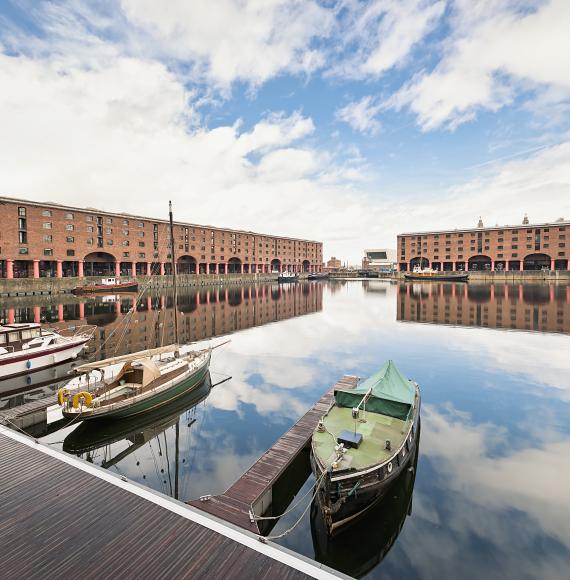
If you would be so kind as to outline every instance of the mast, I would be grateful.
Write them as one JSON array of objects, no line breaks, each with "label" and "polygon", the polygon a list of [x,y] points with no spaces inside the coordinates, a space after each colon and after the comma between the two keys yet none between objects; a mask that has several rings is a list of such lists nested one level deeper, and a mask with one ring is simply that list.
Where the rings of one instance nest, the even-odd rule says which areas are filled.
[{"label": "mast", "polygon": [[173,202],[169,201],[169,214],[170,228],[171,248],[172,270],[173,281],[174,295],[174,322],[175,338],[175,342],[178,343],[178,323],[177,300],[177,291],[176,268],[175,246],[174,231],[173,220],[172,203]]}]

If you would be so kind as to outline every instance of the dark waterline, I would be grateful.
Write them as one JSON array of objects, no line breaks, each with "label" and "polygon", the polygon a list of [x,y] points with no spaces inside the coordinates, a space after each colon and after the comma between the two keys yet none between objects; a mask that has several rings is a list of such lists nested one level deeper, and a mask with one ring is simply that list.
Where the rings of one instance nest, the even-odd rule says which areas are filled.
[{"label": "dark waterline", "polygon": [[[280,543],[350,574],[378,578],[566,578],[570,557],[570,299],[567,285],[395,284],[376,280],[367,282],[321,283],[205,290],[185,293],[181,298],[184,340],[195,340],[232,333],[232,343],[214,353],[211,370],[212,383],[231,373],[233,379],[210,390],[209,384],[178,405],[157,416],[97,429],[73,425],[44,436],[41,440],[182,500],[223,492],[343,374],[369,375],[388,358],[394,359],[402,371],[422,386],[422,429],[417,469],[399,482],[385,502],[345,536],[329,540],[319,532],[318,513],[311,509],[291,534]],[[95,346],[101,356],[157,345],[161,339],[170,340],[172,310],[169,296],[145,295],[134,313],[131,298],[99,298],[82,302],[70,297],[41,303],[19,299],[3,302],[0,316],[4,319],[78,322],[80,318],[100,326]],[[274,535],[293,525],[305,504],[274,526]],[[314,479],[299,475],[297,498],[310,490]],[[133,319],[125,331],[125,317]]]}]

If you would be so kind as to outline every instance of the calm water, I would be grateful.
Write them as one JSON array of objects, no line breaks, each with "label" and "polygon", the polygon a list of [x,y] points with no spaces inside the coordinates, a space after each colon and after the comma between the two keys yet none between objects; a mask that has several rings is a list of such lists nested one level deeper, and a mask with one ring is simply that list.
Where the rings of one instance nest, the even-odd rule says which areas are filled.
[{"label": "calm water", "polygon": [[[346,535],[328,541],[321,531],[317,512],[310,510],[295,530],[280,543],[350,574],[378,578],[567,578],[570,561],[570,287],[545,285],[503,286],[446,284],[400,285],[376,280],[365,282],[299,284],[284,288],[271,286],[207,290],[182,294],[184,336],[187,341],[232,333],[232,343],[214,352],[210,380],[214,384],[231,374],[232,379],[210,389],[208,384],[179,406],[156,416],[101,430],[75,424],[42,436],[42,440],[182,500],[223,492],[343,374],[369,375],[391,357],[403,372],[422,386],[422,429],[416,473],[408,472],[374,513]],[[78,321],[100,324],[94,349],[105,355],[157,344],[171,331],[170,298],[150,294],[129,314],[131,299],[66,300],[66,304],[3,303],[0,318]],[[301,471],[290,493],[300,496],[313,486]],[[305,504],[277,524],[272,533],[284,531],[300,516]],[[0,404],[13,404],[24,395],[12,395]],[[126,331],[124,321],[127,316],[133,319]],[[37,387],[36,396],[50,387]]]}]

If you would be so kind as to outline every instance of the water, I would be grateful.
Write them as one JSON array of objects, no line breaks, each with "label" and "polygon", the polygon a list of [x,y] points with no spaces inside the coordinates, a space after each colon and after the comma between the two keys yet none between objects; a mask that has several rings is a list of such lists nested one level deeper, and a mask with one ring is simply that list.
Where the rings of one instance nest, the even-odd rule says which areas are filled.
[{"label": "water", "polygon": [[[182,500],[223,492],[343,374],[369,375],[390,357],[406,375],[418,381],[422,389],[422,429],[416,472],[408,472],[374,513],[344,536],[328,541],[319,528],[318,512],[309,510],[294,531],[279,543],[350,574],[375,578],[567,578],[570,554],[570,287],[562,285],[400,284],[375,280],[363,282],[297,284],[286,288],[271,286],[221,289],[182,292],[184,339],[192,340],[232,333],[232,343],[215,351],[210,374],[214,384],[229,375],[233,378],[209,390],[209,385],[179,406],[149,420],[126,422],[112,429],[94,430],[76,424],[45,434],[41,440]],[[95,347],[100,355],[152,346],[171,331],[169,297],[150,295],[129,315],[130,299],[81,301],[68,297],[65,305],[4,302],[0,316],[18,319],[76,320],[81,310],[87,322],[100,324]],[[277,523],[271,534],[277,534],[294,524],[307,503]],[[300,497],[313,486],[312,475],[303,484],[292,492]],[[126,315],[134,318],[119,343]]]}]

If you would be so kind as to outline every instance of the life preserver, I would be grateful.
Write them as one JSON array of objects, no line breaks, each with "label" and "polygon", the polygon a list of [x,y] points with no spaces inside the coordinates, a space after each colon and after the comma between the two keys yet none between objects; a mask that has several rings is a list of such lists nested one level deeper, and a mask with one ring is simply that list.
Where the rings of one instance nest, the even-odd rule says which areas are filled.
[{"label": "life preserver", "polygon": [[57,397],[58,405],[63,406],[65,402],[68,398],[69,396],[69,392],[67,389],[63,388],[58,390]]},{"label": "life preserver", "polygon": [[[85,392],[80,392],[74,395],[72,401],[72,405],[74,409],[77,409],[81,404],[86,407],[90,407],[92,403],[93,398],[91,393],[83,391]],[[80,400],[83,399],[83,402]]]}]

